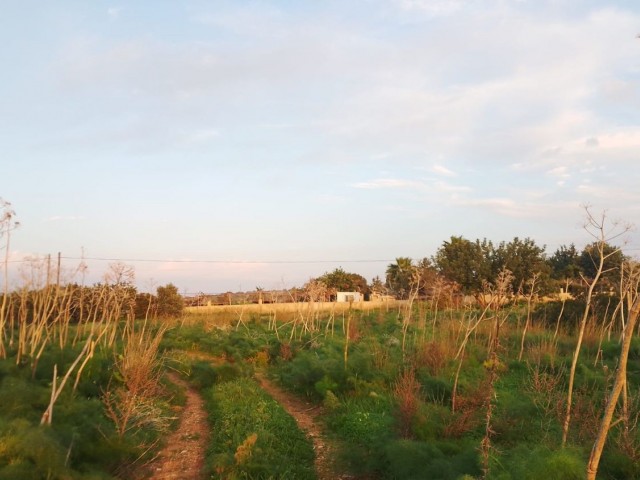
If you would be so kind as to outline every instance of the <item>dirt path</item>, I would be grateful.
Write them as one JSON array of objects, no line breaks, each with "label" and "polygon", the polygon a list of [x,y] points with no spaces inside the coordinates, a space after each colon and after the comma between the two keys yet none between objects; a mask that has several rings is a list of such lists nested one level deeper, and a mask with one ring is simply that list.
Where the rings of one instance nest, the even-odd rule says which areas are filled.
[{"label": "dirt path", "polygon": [[150,464],[148,478],[155,480],[202,480],[205,454],[209,439],[209,428],[203,400],[199,393],[189,386],[187,382],[177,375],[169,372],[168,377],[174,383],[185,388],[186,402],[180,414],[180,422],[178,428],[168,438],[165,446],[154,461]]},{"label": "dirt path", "polygon": [[335,465],[336,453],[336,446],[327,439],[321,423],[322,408],[302,400],[285,391],[261,375],[256,376],[262,388],[288,412],[296,421],[300,429],[312,440],[315,453],[315,466],[318,480],[344,480],[357,478],[342,472],[338,471]]}]

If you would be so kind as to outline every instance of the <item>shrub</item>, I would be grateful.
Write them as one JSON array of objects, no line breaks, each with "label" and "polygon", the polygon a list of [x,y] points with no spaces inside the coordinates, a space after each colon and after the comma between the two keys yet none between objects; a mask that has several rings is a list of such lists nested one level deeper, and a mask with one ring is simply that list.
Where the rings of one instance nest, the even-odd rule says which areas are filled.
[{"label": "shrub", "polygon": [[416,379],[414,370],[407,368],[401,374],[393,385],[393,394],[397,407],[400,433],[404,438],[408,438],[412,436],[412,424],[420,403],[420,399],[418,394],[420,389],[420,385]]},{"label": "shrub", "polygon": [[497,478],[506,480],[510,479],[535,480],[543,479],[548,480],[579,480],[585,478],[586,463],[578,451],[567,448],[553,451],[546,447],[541,446],[533,448],[525,444],[521,444],[492,464],[492,470]]}]

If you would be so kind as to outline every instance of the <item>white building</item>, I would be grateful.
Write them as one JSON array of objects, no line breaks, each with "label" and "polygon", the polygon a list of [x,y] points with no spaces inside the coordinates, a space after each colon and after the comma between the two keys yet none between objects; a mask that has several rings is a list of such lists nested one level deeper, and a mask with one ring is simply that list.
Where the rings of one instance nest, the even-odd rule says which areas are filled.
[{"label": "white building", "polygon": [[362,295],[358,292],[337,292],[336,295],[336,302],[359,302],[363,300],[363,299]]}]

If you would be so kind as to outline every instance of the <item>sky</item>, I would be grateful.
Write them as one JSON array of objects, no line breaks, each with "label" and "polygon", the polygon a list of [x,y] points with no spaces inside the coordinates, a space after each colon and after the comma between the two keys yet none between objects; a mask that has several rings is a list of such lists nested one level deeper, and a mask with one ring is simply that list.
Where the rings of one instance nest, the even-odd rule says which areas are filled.
[{"label": "sky", "polygon": [[[39,1],[3,2],[0,17],[0,197],[11,203],[21,227],[11,233],[11,286],[18,286],[26,269],[25,259],[60,255],[69,278],[83,256],[88,267],[84,281],[99,281],[112,260],[135,266],[137,288],[145,291],[172,281],[183,293],[238,291],[291,287],[339,267],[372,279],[396,257],[429,258],[452,235],[501,241],[530,237],[552,254],[561,244],[583,246],[591,240],[583,229],[584,207],[640,226],[640,58],[640,5],[637,1],[541,0],[167,1]],[[638,232],[625,237],[627,254],[640,253]]]}]

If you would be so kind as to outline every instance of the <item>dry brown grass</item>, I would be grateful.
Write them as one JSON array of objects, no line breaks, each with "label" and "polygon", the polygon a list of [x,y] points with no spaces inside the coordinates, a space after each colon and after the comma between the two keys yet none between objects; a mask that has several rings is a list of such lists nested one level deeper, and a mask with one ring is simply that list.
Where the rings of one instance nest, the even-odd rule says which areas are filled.
[{"label": "dry brown grass", "polygon": [[145,426],[151,426],[159,430],[164,430],[168,425],[168,419],[164,418],[155,404],[155,400],[159,391],[162,359],[159,353],[159,345],[166,330],[166,325],[162,325],[155,333],[143,330],[135,331],[132,326],[128,331],[125,338],[125,344],[122,354],[116,357],[115,368],[120,380],[119,385],[110,384],[103,393],[103,403],[108,417],[113,421],[119,436],[123,437],[127,432],[138,430]]},{"label": "dry brown grass", "polygon": [[432,376],[438,376],[446,366],[450,358],[452,358],[455,354],[455,346],[449,342],[435,341],[429,341],[418,346],[415,355],[415,360],[416,366],[425,366]]},{"label": "dry brown grass", "polygon": [[482,422],[487,396],[486,392],[487,382],[483,382],[476,388],[468,391],[458,396],[456,404],[456,411],[451,413],[448,418],[443,419],[444,423],[443,435],[447,438],[459,438],[478,427]]},{"label": "dry brown grass", "polygon": [[412,435],[412,425],[420,403],[419,391],[421,386],[415,376],[415,371],[411,368],[406,368],[397,379],[393,386],[393,395],[398,407],[398,416],[400,433],[403,438],[410,438]]},{"label": "dry brown grass", "polygon": [[556,360],[558,343],[557,344],[557,339],[549,338],[542,338],[530,345],[527,352],[529,361],[538,366],[545,362],[547,362],[554,366]]}]

